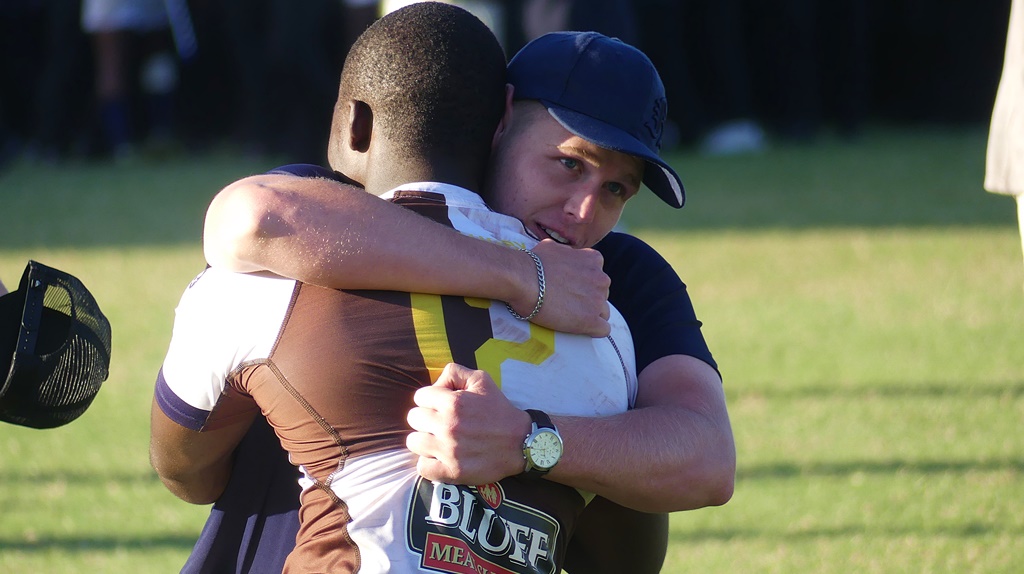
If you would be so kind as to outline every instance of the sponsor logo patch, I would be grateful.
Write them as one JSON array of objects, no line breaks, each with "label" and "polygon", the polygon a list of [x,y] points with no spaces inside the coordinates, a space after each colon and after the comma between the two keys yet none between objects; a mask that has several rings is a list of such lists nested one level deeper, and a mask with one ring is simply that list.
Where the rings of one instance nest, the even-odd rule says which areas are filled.
[{"label": "sponsor logo patch", "polygon": [[410,505],[407,541],[411,550],[421,555],[421,567],[437,571],[456,574],[555,574],[554,548],[560,529],[558,522],[545,513],[508,499],[499,483],[473,487],[436,483],[419,478]]}]

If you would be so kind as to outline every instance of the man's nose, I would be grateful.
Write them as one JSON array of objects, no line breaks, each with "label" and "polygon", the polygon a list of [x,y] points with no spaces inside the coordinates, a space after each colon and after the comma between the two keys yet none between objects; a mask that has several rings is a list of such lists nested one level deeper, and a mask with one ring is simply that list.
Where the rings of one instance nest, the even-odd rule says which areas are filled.
[{"label": "man's nose", "polygon": [[599,198],[598,194],[600,190],[586,188],[576,192],[566,201],[565,211],[574,217],[578,222],[587,223],[593,221],[599,207]]}]

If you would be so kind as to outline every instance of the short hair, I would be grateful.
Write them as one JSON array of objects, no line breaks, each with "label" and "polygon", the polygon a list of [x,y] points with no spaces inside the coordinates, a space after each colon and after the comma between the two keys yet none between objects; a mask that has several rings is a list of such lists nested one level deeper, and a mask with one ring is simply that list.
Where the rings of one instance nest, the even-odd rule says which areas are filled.
[{"label": "short hair", "polygon": [[484,164],[489,153],[492,137],[503,113],[506,78],[506,57],[493,32],[477,18],[464,9],[438,2],[420,2],[402,8],[379,19],[358,38],[347,55],[341,78],[338,106],[349,100],[364,101],[374,112],[374,131],[381,130],[384,136],[408,147],[410,152],[430,158],[455,158]]}]

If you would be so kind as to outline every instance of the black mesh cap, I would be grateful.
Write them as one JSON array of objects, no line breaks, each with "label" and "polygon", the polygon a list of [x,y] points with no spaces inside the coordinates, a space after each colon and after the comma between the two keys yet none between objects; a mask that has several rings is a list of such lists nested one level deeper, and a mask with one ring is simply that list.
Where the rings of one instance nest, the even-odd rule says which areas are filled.
[{"label": "black mesh cap", "polygon": [[95,397],[108,375],[111,346],[110,325],[91,294],[76,277],[33,261],[29,261],[17,290],[0,297],[0,376],[7,375],[0,388],[0,421],[38,429],[53,428],[69,423],[83,414]]}]

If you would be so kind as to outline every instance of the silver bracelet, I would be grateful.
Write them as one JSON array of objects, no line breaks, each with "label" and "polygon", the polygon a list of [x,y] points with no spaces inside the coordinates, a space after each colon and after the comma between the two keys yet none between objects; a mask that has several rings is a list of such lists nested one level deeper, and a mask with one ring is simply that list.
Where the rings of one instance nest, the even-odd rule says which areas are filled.
[{"label": "silver bracelet", "polygon": [[541,260],[533,251],[521,247],[520,250],[528,254],[533,260],[536,266],[539,288],[537,301],[535,307],[529,315],[523,316],[519,314],[506,302],[506,307],[513,317],[520,320],[529,321],[536,317],[542,307],[546,291],[546,286],[544,270]]}]

